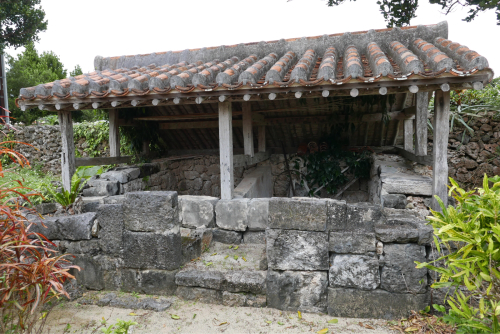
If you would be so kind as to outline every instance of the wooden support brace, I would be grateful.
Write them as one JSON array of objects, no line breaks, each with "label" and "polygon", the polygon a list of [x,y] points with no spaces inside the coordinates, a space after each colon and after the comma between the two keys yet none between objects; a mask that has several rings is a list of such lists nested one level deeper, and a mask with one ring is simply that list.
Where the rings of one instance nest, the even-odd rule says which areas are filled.
[{"label": "wooden support brace", "polygon": [[447,189],[448,177],[447,149],[448,145],[449,129],[450,97],[450,91],[444,92],[439,90],[435,92],[434,113],[434,124],[433,147],[433,196],[431,204],[431,208],[436,211],[442,211],[437,201],[434,197],[436,195],[442,200],[445,206],[447,206],[448,200],[448,193]]},{"label": "wooden support brace", "polygon": [[415,156],[427,156],[427,132],[428,128],[427,124],[428,106],[428,92],[417,92],[416,95],[416,105],[415,128]]},{"label": "wooden support brace", "polygon": [[109,112],[109,134],[110,156],[113,157],[120,157],[120,147],[119,124],[119,110],[111,109]]},{"label": "wooden support brace", "polygon": [[72,114],[71,111],[59,111],[58,114],[61,131],[62,142],[61,165],[62,177],[63,189],[70,191],[71,185],[71,179],[76,170],[75,163],[75,152],[73,132]]},{"label": "wooden support brace", "polygon": [[413,124],[413,120],[411,119],[405,119],[404,122],[404,149],[409,152],[413,152],[413,137],[414,133]]},{"label": "wooden support brace", "polygon": [[234,185],[233,156],[233,142],[232,119],[232,107],[231,102],[220,102],[218,106],[219,108],[219,135],[220,157],[220,164],[221,194],[221,199],[228,200],[233,199]]},{"label": "wooden support brace", "polygon": [[254,157],[254,145],[253,136],[252,121],[252,117],[251,106],[249,102],[242,102],[243,122],[243,129],[244,149],[245,155],[249,155],[250,157]]}]

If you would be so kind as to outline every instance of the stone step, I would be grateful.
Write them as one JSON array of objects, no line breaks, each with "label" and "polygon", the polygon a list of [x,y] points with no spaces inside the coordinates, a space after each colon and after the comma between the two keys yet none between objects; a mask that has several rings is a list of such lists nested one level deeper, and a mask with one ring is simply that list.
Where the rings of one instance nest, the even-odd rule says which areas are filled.
[{"label": "stone step", "polygon": [[432,178],[426,176],[406,174],[402,173],[381,173],[380,177],[382,184],[382,193],[397,194],[411,195],[428,196],[432,196]]},{"label": "stone step", "polygon": [[117,293],[111,292],[106,294],[98,292],[88,292],[78,300],[78,304],[85,305],[110,306],[113,307],[137,310],[138,309],[150,310],[160,312],[167,310],[172,304],[172,300],[162,297],[147,297],[134,294]]}]

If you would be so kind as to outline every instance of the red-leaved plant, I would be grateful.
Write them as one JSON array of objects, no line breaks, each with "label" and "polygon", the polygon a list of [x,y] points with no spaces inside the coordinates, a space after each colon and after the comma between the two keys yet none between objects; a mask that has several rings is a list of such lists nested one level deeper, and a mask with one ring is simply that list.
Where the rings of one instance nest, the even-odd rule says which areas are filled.
[{"label": "red-leaved plant", "polygon": [[[68,271],[72,268],[79,269],[61,256],[57,256],[56,246],[43,235],[29,231],[33,223],[26,218],[27,214],[37,215],[35,210],[23,207],[19,203],[20,198],[31,204],[29,197],[42,195],[37,193],[23,194],[18,190],[25,189],[21,181],[17,181],[19,185],[13,187],[8,183],[1,183],[1,178],[11,170],[4,170],[0,160],[0,317],[0,333],[40,333],[43,329],[50,301],[61,296],[69,296],[63,285],[66,280],[74,278]],[[8,156],[13,163],[23,167],[29,167],[29,162],[24,156],[10,148],[11,144],[26,144],[14,141],[0,142],[0,157]],[[45,227],[41,219],[39,223]]]}]

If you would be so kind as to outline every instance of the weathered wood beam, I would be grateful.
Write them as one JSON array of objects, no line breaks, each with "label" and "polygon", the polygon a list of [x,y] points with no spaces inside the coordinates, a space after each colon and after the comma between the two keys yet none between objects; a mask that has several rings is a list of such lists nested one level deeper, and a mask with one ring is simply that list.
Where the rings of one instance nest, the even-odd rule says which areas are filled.
[{"label": "weathered wood beam", "polygon": [[433,149],[433,196],[431,204],[431,208],[436,211],[442,211],[437,201],[434,197],[437,195],[443,202],[445,206],[447,206],[448,200],[448,190],[447,192],[448,174],[447,149],[449,136],[449,124],[450,102],[450,91],[444,92],[439,90],[435,92],[434,113],[434,118]]},{"label": "weathered wood beam", "polygon": [[415,156],[427,156],[427,139],[428,127],[427,123],[428,109],[428,92],[416,92],[416,97],[415,136]]},{"label": "weathered wood beam", "polygon": [[252,118],[252,113],[251,106],[249,102],[242,102],[243,124],[243,133],[244,149],[245,155],[254,156],[254,143],[253,139]]},{"label": "weathered wood beam", "polygon": [[406,150],[401,146],[394,146],[397,152],[397,154],[405,158],[406,159],[416,162],[423,165],[432,166],[433,164],[433,160],[431,156],[418,156],[413,153]]},{"label": "weathered wood beam", "polygon": [[262,125],[258,127],[258,151],[261,152],[266,152],[266,126],[264,125]]},{"label": "weathered wood beam", "polygon": [[75,163],[76,167],[85,166],[96,166],[105,165],[116,164],[131,163],[132,156],[121,156],[119,157],[107,157],[85,158],[76,158],[76,162]]},{"label": "weathered wood beam", "polygon": [[62,181],[64,189],[70,191],[71,187],[71,179],[76,170],[75,161],[75,154],[74,137],[73,128],[72,115],[71,111],[59,111],[58,115],[61,132],[62,144],[61,163]]},{"label": "weathered wood beam", "polygon": [[232,106],[231,102],[221,102],[218,104],[219,108],[219,136],[220,158],[221,199],[228,200],[233,199],[234,187],[233,153],[233,142],[232,119]]},{"label": "weathered wood beam", "polygon": [[413,152],[413,137],[414,133],[413,124],[413,120],[409,119],[405,119],[404,122],[404,149],[409,152]]},{"label": "weathered wood beam", "polygon": [[111,109],[109,112],[109,134],[110,156],[113,157],[120,157],[120,146],[119,123],[119,110]]}]

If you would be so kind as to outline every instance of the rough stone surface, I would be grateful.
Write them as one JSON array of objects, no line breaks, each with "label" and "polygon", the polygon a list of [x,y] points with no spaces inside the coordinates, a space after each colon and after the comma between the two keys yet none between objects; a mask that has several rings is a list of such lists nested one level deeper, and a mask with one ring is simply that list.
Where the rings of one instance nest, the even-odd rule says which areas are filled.
[{"label": "rough stone surface", "polygon": [[123,206],[118,204],[112,204],[106,205],[107,204],[99,206],[96,219],[98,221],[100,228],[98,234],[101,247],[104,253],[117,256],[121,255],[123,248],[123,232],[124,228],[123,215]]},{"label": "rough stone surface", "polygon": [[268,265],[270,269],[277,270],[328,270],[328,234],[324,232],[315,232],[290,230],[266,229],[267,251]]},{"label": "rough stone surface", "polygon": [[258,295],[243,293],[234,293],[226,291],[222,291],[222,303],[224,306],[237,307],[255,307],[259,308],[266,307],[266,295]]},{"label": "rough stone surface", "polygon": [[60,237],[55,239],[80,240],[88,240],[92,238],[92,228],[94,221],[96,217],[96,213],[84,213],[82,214],[66,216],[61,216],[57,217],[57,221],[59,228]]},{"label": "rough stone surface", "polygon": [[382,183],[382,188],[390,194],[420,195],[427,196],[432,196],[432,178],[424,176],[418,175],[411,175],[400,173],[383,173],[380,175]]},{"label": "rough stone surface", "polygon": [[243,233],[243,242],[247,244],[265,244],[266,242],[266,235],[265,231],[247,231]]},{"label": "rough stone surface", "polygon": [[340,288],[328,288],[328,314],[331,316],[342,317],[365,318],[372,318],[395,319],[405,318],[409,315],[411,310],[423,310],[426,306],[430,305],[430,293],[422,294],[410,294],[390,293],[386,291],[377,289],[369,291],[364,290]]},{"label": "rough stone surface", "polygon": [[215,227],[215,206],[219,199],[214,197],[204,196],[195,196],[185,195],[183,196],[179,196],[179,218],[180,222],[183,227],[191,228],[206,227],[210,228]]},{"label": "rough stone surface", "polygon": [[191,231],[189,235],[196,238],[200,238],[201,242],[201,247],[202,251],[208,248],[212,242],[213,238],[213,234],[212,229],[206,228],[197,228],[199,229],[191,230]]},{"label": "rough stone surface", "polygon": [[126,267],[140,269],[156,269],[173,270],[179,268],[182,259],[181,248],[181,239],[180,232],[164,234],[147,232],[138,232],[124,231],[123,237],[124,245],[124,261]]},{"label": "rough stone surface", "polygon": [[268,307],[290,311],[295,311],[299,310],[305,312],[319,313],[326,312],[327,300],[327,290],[328,280],[326,272],[290,271],[281,272],[269,270],[267,277],[267,303]]},{"label": "rough stone surface", "polygon": [[308,231],[326,231],[327,215],[327,209],[326,200],[313,199],[309,198],[290,198],[272,197],[269,202],[269,227],[275,229],[299,230]]},{"label": "rough stone surface", "polygon": [[87,295],[79,299],[78,303],[82,305],[90,305],[107,306],[137,310],[138,309],[150,310],[158,312],[162,312],[166,310],[171,306],[171,302],[163,298],[137,298],[137,297],[128,295],[124,296],[117,295],[116,293],[109,293],[102,295],[87,293]]},{"label": "rough stone surface", "polygon": [[414,244],[384,244],[384,255],[380,259],[381,264],[383,264],[381,271],[381,289],[392,292],[403,293],[425,293],[427,290],[427,268],[416,269],[415,261],[426,262],[426,253],[425,246]]},{"label": "rough stone surface", "polygon": [[374,233],[367,232],[361,231],[353,231],[351,232],[329,232],[329,251],[336,253],[343,253],[364,254],[368,252],[376,252],[376,243],[377,241]]},{"label": "rough stone surface", "polygon": [[103,198],[104,204],[124,204],[125,200],[125,195],[117,195],[115,196],[110,196]]},{"label": "rough stone surface", "polygon": [[250,292],[256,294],[266,294],[266,272],[262,271],[229,271],[224,273],[225,281],[224,290],[232,292]]},{"label": "rough stone surface", "polygon": [[126,168],[128,169],[114,170],[105,172],[100,175],[100,178],[105,180],[118,182],[122,184],[138,178],[140,174],[140,169],[138,168]]},{"label": "rough stone surface", "polygon": [[82,269],[79,271],[72,268],[71,272],[75,277],[79,284],[84,285],[87,289],[96,290],[101,290],[105,288],[104,280],[103,275],[103,270],[101,266],[98,261],[89,255],[83,254],[74,254],[75,258],[71,262]]},{"label": "rough stone surface", "polygon": [[380,284],[379,262],[377,257],[364,255],[333,255],[331,261],[331,266],[329,272],[329,283],[330,287],[338,287],[355,288],[365,290],[372,290],[377,288]]},{"label": "rough stone surface", "polygon": [[212,230],[213,237],[212,241],[228,244],[240,244],[242,240],[242,232],[230,231],[216,228]]},{"label": "rough stone surface", "polygon": [[57,209],[56,203],[42,203],[37,205],[36,204],[35,208],[37,212],[43,215],[51,213],[54,213]]},{"label": "rough stone surface", "polygon": [[238,199],[226,200],[221,200],[217,202],[215,212],[216,210],[216,223],[218,227],[223,229],[237,231],[245,231],[247,228],[248,216],[250,199],[242,198],[236,198]]},{"label": "rough stone surface", "polygon": [[387,208],[404,209],[406,208],[407,202],[406,196],[403,194],[387,194],[382,196],[382,200],[383,206]]},{"label": "rough stone surface", "polygon": [[177,289],[176,295],[181,298],[187,300],[194,300],[198,302],[210,304],[222,304],[222,291],[202,288],[194,287],[179,286]]},{"label": "rough stone surface", "polygon": [[375,232],[377,239],[385,243],[393,242],[400,243],[407,243],[418,242],[419,236],[419,225],[416,221],[415,222],[416,218],[399,217],[390,217],[384,222],[375,224]]},{"label": "rough stone surface", "polygon": [[31,216],[27,217],[32,224],[29,232],[39,233],[44,235],[50,240],[55,240],[62,239],[59,230],[58,217],[45,217],[43,221],[37,216]]},{"label": "rough stone surface", "polygon": [[90,187],[83,190],[83,196],[89,197],[98,196],[109,196],[118,195],[120,191],[120,183],[116,181],[110,181],[98,179],[94,180],[89,180],[86,184]]},{"label": "rough stone surface", "polygon": [[147,191],[143,192],[131,192],[125,194],[124,215],[125,228],[130,231],[143,232],[163,232],[179,226],[177,199],[177,193],[166,191]]},{"label": "rough stone surface", "polygon": [[357,203],[355,204],[347,204],[345,230],[364,230],[369,232],[373,232],[374,228],[374,224],[382,219],[382,214],[379,207],[375,206],[370,203]]},{"label": "rough stone surface", "polygon": [[346,213],[347,207],[345,201],[334,200],[329,198],[327,201],[327,230],[334,231],[341,230],[341,231],[345,230],[346,224],[346,217],[347,211]]},{"label": "rough stone surface", "polygon": [[193,259],[197,258],[201,255],[202,251],[202,242],[201,238],[197,237],[192,237],[182,236],[181,238],[182,252],[182,264],[188,263],[189,262]]},{"label": "rough stone surface", "polygon": [[185,271],[180,271],[178,274],[177,272],[175,281],[177,285],[182,286],[195,287],[199,287],[217,290],[223,290],[226,281],[222,272],[216,271],[187,270]]},{"label": "rough stone surface", "polygon": [[168,271],[166,270],[147,270],[140,272],[141,277],[140,284],[140,291],[145,294],[152,295],[174,295],[177,288],[177,286],[175,283],[175,275],[177,274],[177,270]]},{"label": "rough stone surface", "polygon": [[264,231],[268,227],[269,223],[269,198],[252,198],[249,203],[248,217],[247,222],[249,232],[250,231]]}]

